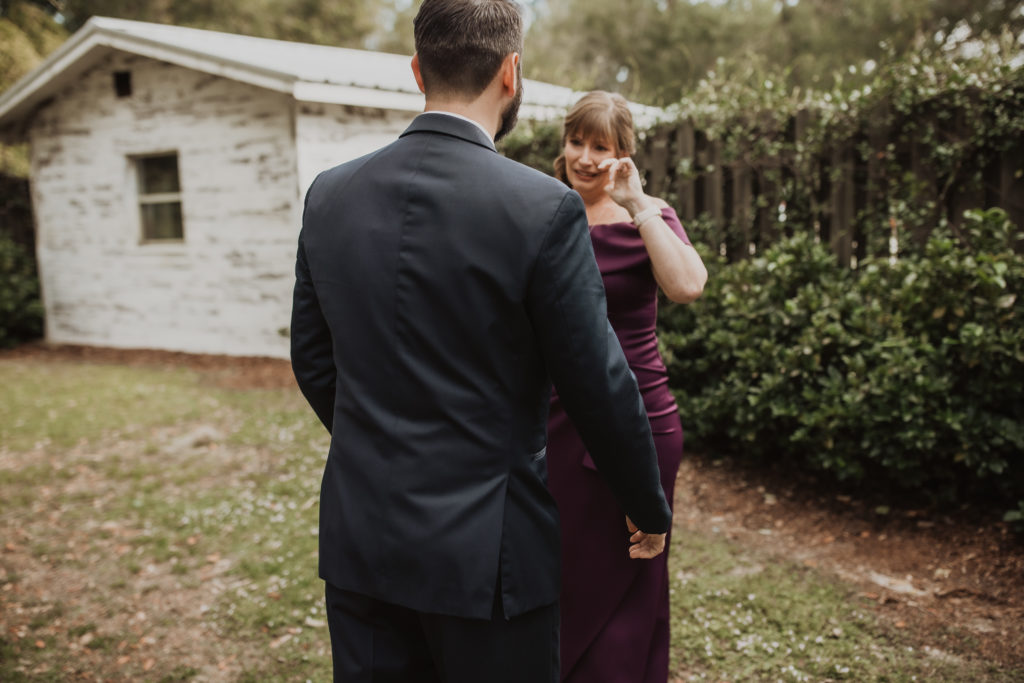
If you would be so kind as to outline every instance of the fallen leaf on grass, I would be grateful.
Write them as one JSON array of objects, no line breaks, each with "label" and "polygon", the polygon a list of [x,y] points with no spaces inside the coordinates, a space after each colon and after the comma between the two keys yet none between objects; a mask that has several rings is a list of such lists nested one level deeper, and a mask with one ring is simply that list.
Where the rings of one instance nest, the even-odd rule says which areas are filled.
[{"label": "fallen leaf on grass", "polygon": [[293,636],[290,634],[286,634],[279,637],[272,641],[269,646],[272,649],[276,649],[287,642],[292,639]]},{"label": "fallen leaf on grass", "polygon": [[125,655],[120,657],[119,657],[116,662],[118,666],[122,666],[122,667],[130,661],[130,656]]},{"label": "fallen leaf on grass", "polygon": [[37,640],[36,642],[35,640],[35,646],[40,649],[42,649],[46,647],[46,646],[45,642],[41,640]]},{"label": "fallen leaf on grass", "polygon": [[146,660],[143,664],[143,671],[150,671],[155,665],[155,659],[151,659]]},{"label": "fallen leaf on grass", "polygon": [[900,579],[884,575],[877,572],[870,572],[869,578],[874,583],[882,587],[895,592],[907,595],[924,596],[928,592],[917,588],[912,585],[909,580]]}]

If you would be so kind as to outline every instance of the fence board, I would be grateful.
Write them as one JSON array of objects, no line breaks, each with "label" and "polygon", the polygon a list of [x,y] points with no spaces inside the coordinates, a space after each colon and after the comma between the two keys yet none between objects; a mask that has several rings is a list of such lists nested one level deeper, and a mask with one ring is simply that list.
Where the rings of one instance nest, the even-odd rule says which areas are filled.
[{"label": "fence board", "polygon": [[649,195],[660,196],[664,195],[667,188],[668,171],[667,167],[668,163],[669,129],[661,128],[647,141],[646,169],[647,175],[646,191]]},{"label": "fence board", "polygon": [[854,200],[855,187],[854,182],[854,151],[850,146],[832,153],[830,173],[833,177],[830,190],[829,209],[829,243],[832,250],[842,264],[847,265],[851,263],[855,211]]},{"label": "fence board", "polygon": [[1020,140],[1015,146],[1002,155],[999,166],[999,184],[998,201],[992,205],[999,205],[1006,210],[1011,221],[1019,228],[1024,229],[1024,140]]},{"label": "fence board", "polygon": [[[868,256],[887,256],[892,232],[904,218],[912,240],[921,245],[945,216],[955,230],[965,209],[1001,206],[1015,224],[1024,228],[1024,139],[983,170],[983,189],[967,181],[981,159],[967,159],[953,171],[954,177],[941,177],[928,161],[924,139],[941,123],[935,111],[924,112],[907,126],[898,122],[890,129],[894,117],[884,103],[850,139],[812,159],[805,145],[817,116],[810,110],[799,111],[787,124],[784,135],[792,150],[778,157],[724,161],[722,141],[710,138],[689,119],[652,131],[638,155],[646,166],[649,193],[674,197],[680,217],[689,222],[702,216],[710,221],[709,231],[700,237],[733,260],[747,257],[753,246],[761,251],[783,235],[810,229],[845,263],[853,264]],[[935,206],[930,215],[921,215],[891,204],[890,183],[903,183],[906,178],[913,179],[917,207]],[[959,140],[965,133],[955,126],[944,128],[943,134]],[[785,201],[785,223],[780,222],[780,205]],[[777,136],[777,128],[766,133]]]},{"label": "fence board", "polygon": [[729,260],[734,261],[745,258],[750,255],[751,233],[751,201],[753,194],[751,184],[751,174],[749,166],[742,162],[731,166],[732,180],[731,196],[732,210],[732,222],[736,229],[731,233],[736,236],[730,243],[728,248]]},{"label": "fence board", "polygon": [[[689,173],[678,173],[676,182],[675,193],[678,199],[678,205],[677,209],[681,218],[685,221],[693,220],[696,216],[696,210],[694,198],[695,184]],[[676,148],[678,157],[676,161],[677,165],[684,160],[688,160],[690,169],[696,167],[695,154],[695,134],[693,122],[685,119],[676,130]]]},{"label": "fence board", "polygon": [[721,143],[717,139],[708,143],[705,166],[710,169],[706,174],[707,181],[704,187],[704,204],[705,210],[711,217],[714,227],[714,237],[716,245],[721,245],[724,240],[725,214],[724,191],[724,175],[722,165]]}]

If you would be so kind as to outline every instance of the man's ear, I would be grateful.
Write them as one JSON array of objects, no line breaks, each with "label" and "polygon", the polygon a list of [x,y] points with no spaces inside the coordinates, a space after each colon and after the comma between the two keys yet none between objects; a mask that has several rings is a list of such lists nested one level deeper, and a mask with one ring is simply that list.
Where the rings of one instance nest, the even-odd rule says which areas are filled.
[{"label": "man's ear", "polygon": [[516,94],[518,83],[518,66],[520,61],[520,57],[519,53],[513,52],[508,55],[503,62],[500,71],[503,90],[503,94],[513,98]]},{"label": "man's ear", "polygon": [[425,94],[425,90],[421,71],[418,57],[418,53],[412,57],[411,66],[417,85],[420,91]]}]

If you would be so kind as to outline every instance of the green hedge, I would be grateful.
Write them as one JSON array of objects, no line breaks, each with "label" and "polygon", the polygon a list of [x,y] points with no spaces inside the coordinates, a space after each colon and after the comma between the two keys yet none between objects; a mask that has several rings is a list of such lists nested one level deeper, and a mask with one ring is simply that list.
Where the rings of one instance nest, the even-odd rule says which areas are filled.
[{"label": "green hedge", "polygon": [[40,288],[34,259],[28,249],[16,243],[8,236],[0,233],[0,348],[11,347],[23,342],[40,337],[43,332],[43,308],[40,297]]},{"label": "green hedge", "polygon": [[[984,495],[1017,508],[1006,519],[1024,525],[1024,299],[1017,297],[1024,284],[1024,262],[1018,254],[1020,234],[1000,209],[967,211],[957,240],[942,225],[922,249],[902,249],[898,261],[864,259],[855,271],[841,266],[809,229],[760,253],[757,258],[730,264],[706,249],[701,252],[711,272],[703,299],[688,306],[662,305],[660,322],[663,351],[687,431],[688,446],[819,471],[842,481],[892,493],[949,502]],[[559,127],[551,124],[523,124],[502,144],[505,155],[546,171],[559,148]],[[693,237],[712,233],[714,227],[699,220],[686,226]]]},{"label": "green hedge", "polygon": [[543,122],[527,120],[519,123],[515,129],[499,143],[499,150],[507,157],[553,176],[553,163],[561,151],[561,121]]},{"label": "green hedge", "polygon": [[950,501],[984,493],[1014,501],[1024,497],[1024,300],[1017,296],[1024,285],[1024,262],[1013,250],[1016,232],[1000,209],[967,212],[968,247],[937,233],[919,255],[906,255],[896,262],[863,262],[857,271],[839,267],[830,251],[803,235],[781,242],[754,259],[729,265],[706,253],[711,272],[705,296],[693,305],[661,307],[662,344],[690,442],[718,452],[733,452],[764,461],[782,461],[831,474],[838,479]]}]

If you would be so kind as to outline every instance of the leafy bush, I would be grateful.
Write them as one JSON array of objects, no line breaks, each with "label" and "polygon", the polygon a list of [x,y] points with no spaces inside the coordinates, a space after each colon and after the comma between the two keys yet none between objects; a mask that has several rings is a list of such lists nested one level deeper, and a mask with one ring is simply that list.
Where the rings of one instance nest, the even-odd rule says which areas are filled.
[{"label": "leafy bush", "polygon": [[548,174],[553,175],[553,162],[561,151],[561,121],[552,122],[522,121],[499,145],[499,150],[507,157]]},{"label": "leafy bush", "polygon": [[967,212],[963,243],[936,232],[922,252],[894,261],[865,261],[856,272],[839,266],[831,252],[803,234],[781,242],[754,259],[729,266],[707,253],[711,276],[703,299],[691,305],[663,307],[662,337],[671,378],[690,437],[719,452],[732,451],[763,460],[780,460],[826,472],[842,480],[923,493],[943,502],[985,492],[1016,502],[1024,493],[1024,302],[1017,295],[1024,285],[1024,262],[1013,252],[1013,229],[1001,209]]},{"label": "leafy bush", "polygon": [[43,331],[43,308],[40,297],[40,288],[34,260],[30,252],[24,247],[16,243],[7,236],[0,233],[0,348],[14,346],[21,342],[41,336]]}]

